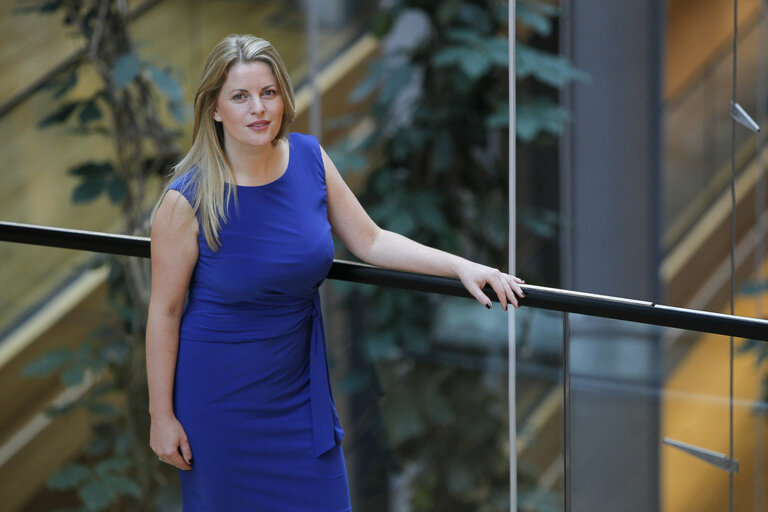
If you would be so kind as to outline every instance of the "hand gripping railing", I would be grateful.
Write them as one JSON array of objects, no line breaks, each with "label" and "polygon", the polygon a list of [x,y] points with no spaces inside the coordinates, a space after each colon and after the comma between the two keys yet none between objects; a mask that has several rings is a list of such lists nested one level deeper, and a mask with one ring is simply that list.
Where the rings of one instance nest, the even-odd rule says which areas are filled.
[{"label": "hand gripping railing", "polygon": [[[527,284],[521,286],[527,295],[520,302],[524,306],[634,322],[764,341],[768,341],[768,321],[745,317],[659,305],[651,302],[537,286]],[[129,256],[150,258],[150,238],[129,236],[7,222],[0,222],[0,241],[30,244]],[[458,279],[435,276],[385,269],[364,264],[335,259],[327,278],[333,279],[463,297],[472,297]],[[497,300],[496,295],[489,285],[483,291],[493,300]]]}]

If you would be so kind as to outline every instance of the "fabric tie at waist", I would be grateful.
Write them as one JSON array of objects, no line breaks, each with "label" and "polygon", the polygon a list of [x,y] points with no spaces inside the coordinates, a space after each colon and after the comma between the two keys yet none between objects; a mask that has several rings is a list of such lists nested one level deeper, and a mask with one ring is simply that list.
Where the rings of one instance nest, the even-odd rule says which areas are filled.
[{"label": "fabric tie at waist", "polygon": [[327,361],[325,336],[319,292],[316,291],[313,301],[312,326],[309,361],[310,383],[310,394],[314,449],[314,453],[317,458],[332,448],[340,441],[343,434],[339,426],[339,435],[337,435],[336,428],[338,421],[333,403]]}]

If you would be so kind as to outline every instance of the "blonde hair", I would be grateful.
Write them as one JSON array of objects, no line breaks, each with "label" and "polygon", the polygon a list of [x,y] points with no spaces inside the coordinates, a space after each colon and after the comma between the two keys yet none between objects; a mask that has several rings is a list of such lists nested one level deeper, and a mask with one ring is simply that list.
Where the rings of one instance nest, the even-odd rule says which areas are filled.
[{"label": "blonde hair", "polygon": [[235,183],[231,165],[225,151],[223,126],[213,118],[219,92],[231,67],[239,63],[263,62],[269,65],[277,81],[277,85],[284,104],[284,109],[280,129],[271,144],[275,145],[287,135],[288,126],[295,118],[295,102],[292,84],[283,61],[270,42],[252,35],[232,34],[223,39],[211,52],[206,60],[199,86],[194,98],[194,118],[193,143],[187,155],[175,166],[162,194],[153,211],[152,218],[168,190],[169,185],[178,177],[189,172],[188,179],[184,180],[183,190],[191,190],[194,196],[193,217],[199,212],[199,219],[203,233],[211,250],[216,251],[221,244],[218,236],[222,222],[226,222],[228,205],[233,194],[237,206],[237,191],[235,186],[225,187],[225,183]]}]

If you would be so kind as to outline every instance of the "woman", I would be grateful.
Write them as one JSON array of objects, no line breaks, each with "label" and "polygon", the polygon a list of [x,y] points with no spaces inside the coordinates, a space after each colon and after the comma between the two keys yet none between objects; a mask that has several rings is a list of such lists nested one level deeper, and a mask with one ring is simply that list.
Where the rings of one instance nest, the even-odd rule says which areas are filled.
[{"label": "woman", "polygon": [[330,391],[318,289],[333,261],[332,231],[360,260],[384,267],[458,278],[478,301],[490,309],[491,302],[481,289],[490,283],[505,310],[523,294],[520,279],[418,243],[378,227],[365,212],[315,138],[286,131],[295,114],[292,86],[281,58],[268,42],[250,35],[230,35],[217,45],[208,57],[194,104],[195,117],[192,149],[176,167],[165,193],[158,202],[152,224],[152,288],[146,339],[151,423],[150,446],[162,461],[179,468],[185,511],[306,510],[341,511],[350,509],[348,484],[340,442],[343,436]]}]

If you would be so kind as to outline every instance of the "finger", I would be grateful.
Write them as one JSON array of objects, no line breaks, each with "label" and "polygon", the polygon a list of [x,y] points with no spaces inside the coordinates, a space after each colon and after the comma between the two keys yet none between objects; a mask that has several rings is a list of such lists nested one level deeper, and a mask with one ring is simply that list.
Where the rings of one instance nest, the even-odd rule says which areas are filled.
[{"label": "finger", "polygon": [[510,284],[517,297],[524,298],[526,294],[520,285],[520,284],[525,282],[513,276],[509,276],[513,280],[508,284]]},{"label": "finger", "polygon": [[180,443],[180,448],[183,458],[190,466],[193,462],[191,447],[187,438],[183,438]]},{"label": "finger", "polygon": [[489,309],[493,306],[491,301],[474,282],[470,283],[465,285],[465,287],[472,296],[476,298],[479,303]]},{"label": "finger", "polygon": [[508,303],[513,305],[515,308],[519,308],[518,301],[510,284],[508,280],[502,275],[501,281],[504,288]]},{"label": "finger", "polygon": [[174,466],[180,469],[185,470],[192,470],[191,466],[182,458],[181,454],[177,451],[178,452],[174,453],[167,457],[164,457],[165,461]]},{"label": "finger", "polygon": [[506,311],[507,307],[507,301],[506,292],[504,289],[502,282],[502,277],[499,273],[495,278],[491,278],[488,284],[491,286],[496,293],[502,306],[502,309]]}]

